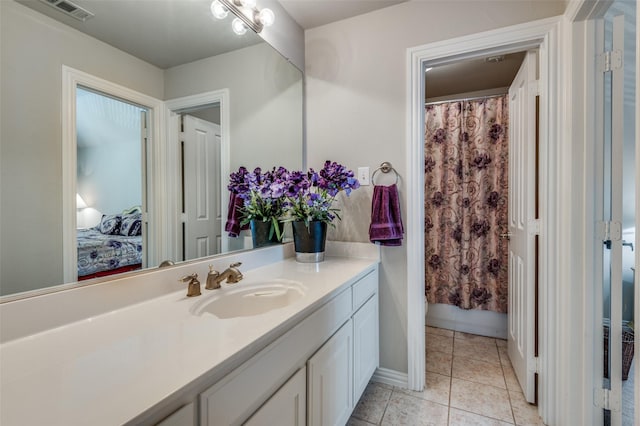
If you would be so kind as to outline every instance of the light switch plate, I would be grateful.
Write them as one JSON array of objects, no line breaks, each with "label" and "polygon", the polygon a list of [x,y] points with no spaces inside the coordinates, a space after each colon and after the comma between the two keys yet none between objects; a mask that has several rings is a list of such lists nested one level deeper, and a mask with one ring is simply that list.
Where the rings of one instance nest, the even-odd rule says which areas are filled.
[{"label": "light switch plate", "polygon": [[361,186],[366,186],[370,185],[370,180],[369,167],[359,167],[358,169],[357,178]]}]

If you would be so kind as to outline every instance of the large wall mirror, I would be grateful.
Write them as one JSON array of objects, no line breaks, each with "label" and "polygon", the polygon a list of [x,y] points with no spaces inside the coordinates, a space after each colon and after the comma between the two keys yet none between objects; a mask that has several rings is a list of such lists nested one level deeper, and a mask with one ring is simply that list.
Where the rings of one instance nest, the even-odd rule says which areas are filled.
[{"label": "large wall mirror", "polygon": [[[77,264],[91,262],[91,252],[84,261],[78,249],[79,229],[110,232],[107,216],[120,216],[119,234],[126,238],[138,235],[141,267],[157,267],[161,260],[183,261],[233,250],[246,249],[245,238],[230,240],[223,234],[227,174],[240,166],[303,168],[303,82],[302,73],[252,31],[238,37],[231,29],[231,16],[224,20],[212,19],[209,0],[176,1],[166,0],[102,2],[73,0],[74,4],[95,15],[83,22],[40,0],[7,0],[0,2],[0,88],[1,92],[0,187],[0,294],[5,300],[64,288],[78,279]],[[189,215],[200,213],[199,197],[203,195],[217,201],[211,226],[217,227],[206,244],[196,243],[198,231],[188,225]],[[86,273],[90,283],[116,276]],[[71,86],[62,83],[66,70],[77,77]]]}]

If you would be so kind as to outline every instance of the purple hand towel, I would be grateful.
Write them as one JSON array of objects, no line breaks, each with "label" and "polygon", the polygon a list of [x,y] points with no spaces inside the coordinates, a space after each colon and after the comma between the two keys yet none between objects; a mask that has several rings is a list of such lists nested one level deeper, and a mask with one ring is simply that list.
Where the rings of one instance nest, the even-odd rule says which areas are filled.
[{"label": "purple hand towel", "polygon": [[372,205],[371,222],[369,232],[371,242],[386,246],[401,246],[403,237],[404,230],[401,216],[399,199],[397,186],[394,184],[390,186],[382,186],[378,185],[374,186]]},{"label": "purple hand towel", "polygon": [[249,228],[249,224],[241,225],[241,207],[243,206],[243,202],[242,198],[231,192],[229,200],[227,220],[225,227],[225,231],[227,231],[230,237],[238,237],[241,230],[245,230]]}]

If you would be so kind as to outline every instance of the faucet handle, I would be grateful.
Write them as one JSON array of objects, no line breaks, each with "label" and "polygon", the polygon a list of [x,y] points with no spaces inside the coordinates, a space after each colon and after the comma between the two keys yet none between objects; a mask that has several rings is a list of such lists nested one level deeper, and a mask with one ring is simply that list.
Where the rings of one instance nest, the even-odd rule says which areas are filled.
[{"label": "faucet handle", "polygon": [[231,268],[236,268],[242,265],[242,262],[235,262],[230,265]]},{"label": "faucet handle", "polygon": [[197,278],[198,278],[197,272],[192,274],[184,276],[178,280],[184,283],[188,283],[188,287],[187,296],[190,297],[197,296],[201,295],[200,283]]},{"label": "faucet handle", "polygon": [[178,281],[186,283],[191,281],[196,280],[196,282],[198,277],[197,273],[192,273],[194,274],[187,275],[183,277],[181,277]]},{"label": "faucet handle", "polygon": [[217,280],[220,274],[218,271],[214,270],[214,269],[213,265],[209,265],[209,271],[207,277],[205,288],[205,289],[209,290],[218,289],[222,286],[220,284]]}]

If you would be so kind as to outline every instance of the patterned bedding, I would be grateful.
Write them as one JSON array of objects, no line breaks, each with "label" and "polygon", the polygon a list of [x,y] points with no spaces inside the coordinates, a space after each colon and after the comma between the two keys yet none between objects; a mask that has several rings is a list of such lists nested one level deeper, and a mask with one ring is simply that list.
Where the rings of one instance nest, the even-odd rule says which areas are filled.
[{"label": "patterned bedding", "polygon": [[141,264],[142,260],[142,236],[106,235],[102,233],[97,228],[77,229],[78,259],[78,278],[89,275],[133,265]]}]

